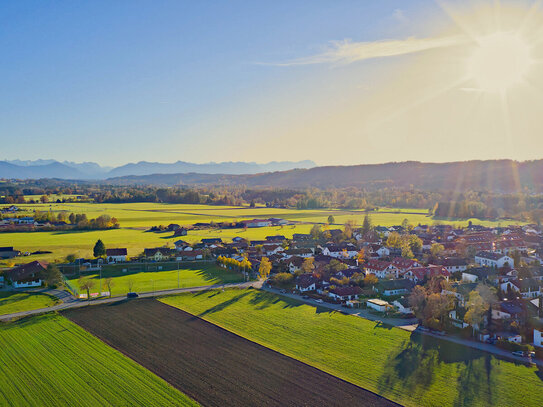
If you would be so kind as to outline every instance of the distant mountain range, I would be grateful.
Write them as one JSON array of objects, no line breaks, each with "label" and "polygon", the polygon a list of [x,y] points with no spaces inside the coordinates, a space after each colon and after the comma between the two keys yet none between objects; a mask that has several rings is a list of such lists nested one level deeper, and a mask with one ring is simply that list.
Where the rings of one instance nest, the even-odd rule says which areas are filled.
[{"label": "distant mountain range", "polygon": [[102,167],[94,162],[77,163],[64,161],[46,160],[10,160],[0,161],[0,178],[34,179],[45,178],[54,178],[76,180],[101,180],[114,177],[133,176],[142,176],[154,174],[198,173],[207,174],[253,174],[278,171],[284,171],[299,168],[311,168],[317,165],[310,160],[295,162],[286,161],[282,162],[271,162],[263,164],[252,162],[230,162],[198,164],[180,161],[173,163],[138,162],[116,167]]},{"label": "distant mountain range", "polygon": [[410,162],[347,166],[329,166],[245,175],[188,173],[182,174],[158,174],[142,176],[126,176],[107,179],[107,183],[123,185],[135,184],[176,185],[243,185],[254,187],[306,188],[353,187],[379,189],[390,187],[409,189],[455,191],[459,193],[470,190],[501,192],[517,192],[525,188],[543,193],[543,160],[519,162],[511,160],[488,160],[444,163],[432,163]]}]

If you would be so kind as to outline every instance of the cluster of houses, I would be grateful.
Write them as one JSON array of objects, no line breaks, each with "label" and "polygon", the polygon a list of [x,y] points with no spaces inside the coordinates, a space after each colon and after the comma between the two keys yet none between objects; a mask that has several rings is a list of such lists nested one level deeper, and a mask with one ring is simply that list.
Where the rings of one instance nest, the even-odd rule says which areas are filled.
[{"label": "cluster of houses", "polygon": [[[464,319],[470,294],[482,283],[497,290],[498,297],[484,326],[477,327],[481,332],[493,323],[502,329],[501,336],[514,341],[524,341],[523,337],[508,328],[527,324],[529,320],[543,315],[543,270],[540,266],[543,254],[543,231],[536,225],[497,227],[492,228],[474,225],[459,229],[448,225],[419,225],[406,230],[401,226],[375,228],[369,233],[354,229],[351,237],[347,238],[342,230],[329,230],[326,238],[317,238],[310,234],[294,234],[291,239],[281,235],[271,235],[262,240],[248,240],[238,237],[227,242],[219,238],[208,238],[194,244],[181,240],[175,241],[175,247],[146,248],[137,260],[150,262],[208,260],[220,257],[232,258],[240,261],[247,259],[256,274],[263,257],[272,263],[272,275],[279,273],[290,273],[294,275],[292,288],[307,295],[314,295],[348,306],[359,306],[364,298],[368,307],[380,312],[391,310],[408,315],[413,313],[408,298],[415,286],[423,285],[436,276],[448,281],[448,288],[442,291],[442,295],[451,295],[454,299],[454,309],[448,314],[452,324],[461,328],[468,326]],[[402,250],[387,244],[387,238],[392,232],[415,235],[423,242],[420,250],[411,258],[402,257]],[[121,263],[127,261],[127,250],[123,248],[107,249],[105,259],[82,261],[89,271],[105,263]],[[32,266],[13,269],[7,277],[12,281],[15,276],[18,286],[38,283],[35,279],[40,262]],[[252,219],[243,223],[248,228],[285,224],[283,219]],[[186,235],[187,229],[173,224],[167,227],[181,236]],[[533,342],[541,341],[541,331],[534,330]],[[12,248],[0,248],[0,257],[3,249],[7,254]]]}]

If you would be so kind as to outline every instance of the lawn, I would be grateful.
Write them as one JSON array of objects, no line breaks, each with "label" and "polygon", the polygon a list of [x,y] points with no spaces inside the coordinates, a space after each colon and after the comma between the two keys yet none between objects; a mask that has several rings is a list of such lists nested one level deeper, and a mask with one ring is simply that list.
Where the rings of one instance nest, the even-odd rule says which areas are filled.
[{"label": "lawn", "polygon": [[47,314],[0,325],[0,405],[5,406],[70,406],[129,406],[186,406],[197,404],[161,379],[63,317],[51,314]]},{"label": "lawn", "polygon": [[543,398],[543,372],[534,368],[498,359],[488,354],[387,326],[360,318],[309,306],[268,293],[254,290],[227,290],[163,297],[161,301],[184,310],[258,343],[309,364],[407,406],[540,406]]},{"label": "lawn", "polygon": [[[153,263],[130,265],[105,266],[101,274],[103,291],[107,290],[105,283],[105,278],[109,277],[113,278],[111,292],[113,296],[123,296],[130,291],[130,284],[133,284],[132,291],[139,292],[148,292],[179,288],[206,286],[218,284],[235,283],[244,281],[243,274],[221,268],[210,262],[185,262],[180,264],[178,281],[177,263]],[[100,274],[96,273],[81,275],[90,278],[95,282],[95,289],[90,292],[99,292]],[[78,275],[69,278],[69,284],[79,290]],[[157,268],[162,266],[162,270]],[[123,269],[128,270],[123,273]]]},{"label": "lawn", "polygon": [[10,314],[18,312],[44,308],[55,305],[59,302],[58,298],[42,293],[18,292],[8,291],[0,291],[0,315]]}]

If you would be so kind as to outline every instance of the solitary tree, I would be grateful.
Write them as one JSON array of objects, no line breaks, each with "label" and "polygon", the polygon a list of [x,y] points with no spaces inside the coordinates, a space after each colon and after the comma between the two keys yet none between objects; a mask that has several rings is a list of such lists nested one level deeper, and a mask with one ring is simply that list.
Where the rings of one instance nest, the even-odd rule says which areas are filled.
[{"label": "solitary tree", "polygon": [[106,249],[104,243],[99,239],[96,243],[93,249],[93,254],[96,258],[104,256],[106,253]]},{"label": "solitary tree", "polygon": [[335,219],[333,215],[329,215],[327,221],[328,225],[329,223],[330,225],[335,223]]},{"label": "solitary tree", "polygon": [[113,285],[113,278],[109,277],[105,279],[104,284],[106,286],[109,293],[109,297],[111,297],[111,289]]},{"label": "solitary tree", "polygon": [[66,256],[66,261],[69,263],[74,263],[76,259],[76,255],[74,254],[70,254]]},{"label": "solitary tree", "polygon": [[62,277],[61,273],[59,269],[56,265],[52,264],[49,264],[46,269],[45,274],[45,282],[48,287],[56,287],[62,285]]},{"label": "solitary tree", "polygon": [[94,288],[95,286],[95,281],[91,279],[87,278],[81,277],[78,282],[79,283],[79,287],[81,290],[85,290],[87,293],[87,300],[90,301],[90,290]]},{"label": "solitary tree", "polygon": [[370,216],[367,214],[366,214],[363,221],[362,228],[362,233],[365,237],[366,236],[371,232],[373,228]]},{"label": "solitary tree", "polygon": [[272,267],[271,263],[267,257],[262,257],[260,265],[258,270],[260,277],[262,280],[266,280],[268,277],[270,273]]}]

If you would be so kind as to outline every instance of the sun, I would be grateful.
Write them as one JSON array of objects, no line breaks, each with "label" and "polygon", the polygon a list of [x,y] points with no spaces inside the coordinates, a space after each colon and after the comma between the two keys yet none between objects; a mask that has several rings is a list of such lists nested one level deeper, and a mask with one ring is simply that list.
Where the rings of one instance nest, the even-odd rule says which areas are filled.
[{"label": "sun", "polygon": [[477,39],[477,44],[468,62],[468,69],[469,75],[476,83],[479,89],[490,92],[502,92],[521,82],[528,72],[533,62],[530,47],[524,40],[515,34],[510,32],[497,32]]}]

